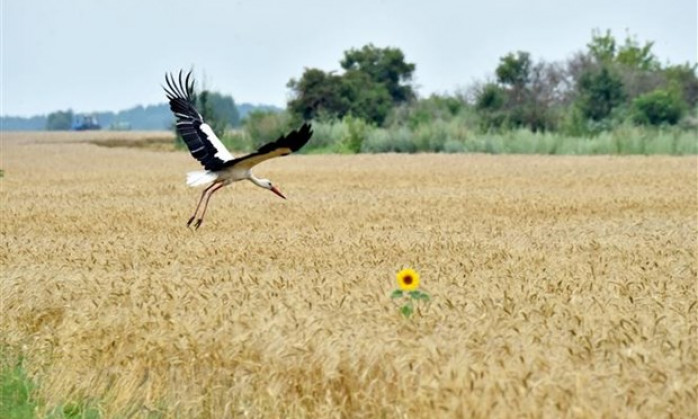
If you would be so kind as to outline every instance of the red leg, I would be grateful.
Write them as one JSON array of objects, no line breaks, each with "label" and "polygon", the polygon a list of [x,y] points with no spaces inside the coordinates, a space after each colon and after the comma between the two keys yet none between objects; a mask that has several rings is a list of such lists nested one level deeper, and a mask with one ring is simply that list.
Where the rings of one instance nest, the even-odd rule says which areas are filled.
[{"label": "red leg", "polygon": [[206,212],[209,201],[213,193],[215,192],[224,186],[224,185],[223,181],[219,183],[215,184],[215,186],[210,188],[209,189],[205,199],[203,208],[201,214],[199,218],[194,225],[195,229],[198,229],[202,223]]},{"label": "red leg", "polygon": [[200,206],[203,201],[206,194],[212,187],[218,184],[214,183],[207,187],[203,190],[200,198],[193,214],[190,218],[187,223],[187,227],[189,227],[193,221],[194,221],[199,210]]}]

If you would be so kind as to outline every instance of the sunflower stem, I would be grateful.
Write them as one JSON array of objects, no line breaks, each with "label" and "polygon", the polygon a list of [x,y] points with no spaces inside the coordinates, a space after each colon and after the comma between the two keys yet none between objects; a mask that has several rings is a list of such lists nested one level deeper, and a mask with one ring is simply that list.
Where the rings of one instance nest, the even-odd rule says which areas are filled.
[{"label": "sunflower stem", "polygon": [[407,303],[401,307],[401,313],[407,318],[409,318],[413,313],[414,309],[412,303],[408,299],[408,303]]}]

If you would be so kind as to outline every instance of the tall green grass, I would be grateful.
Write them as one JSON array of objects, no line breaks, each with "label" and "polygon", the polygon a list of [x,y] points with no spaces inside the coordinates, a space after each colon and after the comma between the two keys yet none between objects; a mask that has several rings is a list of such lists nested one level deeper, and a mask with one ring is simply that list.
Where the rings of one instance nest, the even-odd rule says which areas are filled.
[{"label": "tall green grass", "polygon": [[22,359],[11,360],[3,349],[0,353],[0,393],[0,417],[8,419],[23,419],[35,417],[36,402],[32,399],[32,392],[34,388],[34,384],[28,377],[24,369]]},{"label": "tall green grass", "polygon": [[314,125],[316,133],[308,148],[318,147],[325,151],[336,152],[346,151],[345,145],[349,140],[354,144],[360,143],[357,151],[367,153],[394,152],[416,153],[425,152],[511,154],[541,154],[588,155],[605,154],[628,155],[650,155],[654,154],[675,155],[685,155],[698,154],[698,131],[674,127],[656,128],[624,126],[592,136],[574,137],[560,133],[538,132],[522,129],[501,132],[481,133],[466,127],[454,119],[450,121],[437,120],[431,123],[420,125],[412,129],[399,125],[386,128],[367,126],[362,129],[363,137],[359,140],[350,138],[350,125],[341,120],[329,123],[317,122]]},{"label": "tall green grass", "polygon": [[[36,384],[28,375],[24,366],[24,357],[11,355],[9,350],[0,347],[0,419],[28,419],[40,417],[40,412],[46,410],[45,404],[35,398]],[[87,401],[75,402],[70,401],[50,409],[42,416],[51,419],[99,419],[101,415],[96,402]]]}]

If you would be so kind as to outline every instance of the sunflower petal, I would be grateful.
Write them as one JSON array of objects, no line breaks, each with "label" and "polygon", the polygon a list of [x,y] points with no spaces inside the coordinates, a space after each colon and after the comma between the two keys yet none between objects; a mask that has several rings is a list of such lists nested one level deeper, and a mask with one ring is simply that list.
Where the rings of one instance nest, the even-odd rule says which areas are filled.
[{"label": "sunflower petal", "polygon": [[407,292],[416,290],[419,287],[420,281],[419,273],[409,267],[398,272],[396,276],[398,286],[402,290]]}]

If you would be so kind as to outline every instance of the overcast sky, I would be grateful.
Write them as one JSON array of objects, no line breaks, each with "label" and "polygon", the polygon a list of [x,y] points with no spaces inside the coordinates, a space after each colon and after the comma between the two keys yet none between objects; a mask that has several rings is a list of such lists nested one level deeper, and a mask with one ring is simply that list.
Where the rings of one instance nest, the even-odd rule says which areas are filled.
[{"label": "overcast sky", "polygon": [[416,63],[415,82],[421,95],[451,93],[492,76],[500,56],[515,50],[529,51],[535,59],[564,60],[585,47],[594,28],[611,29],[616,38],[623,41],[627,30],[641,41],[655,41],[654,51],[663,63],[697,62],[697,0],[485,0],[477,1],[455,0],[317,0],[159,1],[137,0],[2,0],[2,62],[0,114],[26,116],[71,108],[78,112],[113,110],[165,102],[160,86],[165,72],[192,67],[208,87],[233,96],[236,101],[285,106],[289,93],[286,85],[290,78],[299,78],[306,66],[337,71],[344,51],[371,43],[379,47],[400,47],[409,62]]}]

